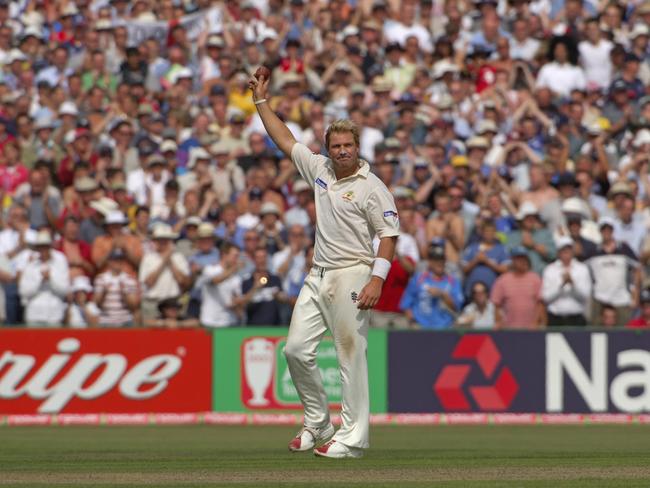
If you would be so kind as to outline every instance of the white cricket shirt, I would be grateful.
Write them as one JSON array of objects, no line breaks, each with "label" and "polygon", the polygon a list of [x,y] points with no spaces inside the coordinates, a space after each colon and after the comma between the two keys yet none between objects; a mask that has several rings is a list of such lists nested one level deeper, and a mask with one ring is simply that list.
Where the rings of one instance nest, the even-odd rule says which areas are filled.
[{"label": "white cricket shirt", "polygon": [[399,235],[399,220],[393,197],[381,180],[371,173],[368,163],[364,161],[362,165],[355,174],[340,180],[336,179],[331,159],[311,152],[307,146],[297,143],[292,148],[291,157],[299,172],[313,189],[316,206],[316,234],[313,264],[325,268],[344,268],[363,263],[370,265],[375,257],[372,242],[375,235],[381,238]]}]

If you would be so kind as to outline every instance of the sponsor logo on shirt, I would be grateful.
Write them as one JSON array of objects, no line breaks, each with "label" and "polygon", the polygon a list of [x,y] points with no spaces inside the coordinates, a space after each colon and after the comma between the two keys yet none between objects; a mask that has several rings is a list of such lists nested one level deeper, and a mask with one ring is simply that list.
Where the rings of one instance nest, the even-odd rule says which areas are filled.
[{"label": "sponsor logo on shirt", "polygon": [[388,211],[384,211],[383,216],[386,217],[393,217],[397,218],[398,216],[397,212],[392,210],[386,210]]},{"label": "sponsor logo on shirt", "polygon": [[324,189],[327,190],[327,183],[320,178],[317,178],[315,181],[316,184],[320,186]]},{"label": "sponsor logo on shirt", "polygon": [[351,298],[353,303],[356,303],[358,299],[358,294],[354,291],[352,291],[351,294]]},{"label": "sponsor logo on shirt", "polygon": [[342,195],[342,198],[347,201],[350,202],[354,199],[354,195],[355,196],[353,191],[348,191]]}]

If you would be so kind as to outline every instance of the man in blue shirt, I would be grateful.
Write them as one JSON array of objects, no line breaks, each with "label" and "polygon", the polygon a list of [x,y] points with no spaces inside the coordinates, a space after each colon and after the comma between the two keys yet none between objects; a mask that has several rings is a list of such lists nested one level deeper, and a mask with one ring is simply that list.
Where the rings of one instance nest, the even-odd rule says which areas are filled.
[{"label": "man in blue shirt", "polygon": [[436,329],[450,328],[453,324],[456,315],[461,308],[463,301],[462,287],[457,279],[445,272],[445,250],[444,245],[434,244],[428,248],[428,268],[424,271],[415,274],[410,280],[400,302],[400,308],[410,320],[414,321],[423,328]]}]

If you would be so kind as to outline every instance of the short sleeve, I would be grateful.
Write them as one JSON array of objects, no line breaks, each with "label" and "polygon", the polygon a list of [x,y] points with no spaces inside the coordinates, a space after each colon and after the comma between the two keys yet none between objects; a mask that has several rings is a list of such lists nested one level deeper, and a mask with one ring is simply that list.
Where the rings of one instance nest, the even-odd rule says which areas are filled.
[{"label": "short sleeve", "polygon": [[179,270],[182,273],[187,276],[191,275],[190,274],[190,268],[187,260],[182,254],[178,253],[174,253],[172,257],[174,264]]},{"label": "short sleeve", "polygon": [[291,159],[296,166],[299,172],[313,190],[319,167],[323,166],[327,158],[322,155],[312,153],[308,147],[300,143],[295,143],[291,151]]},{"label": "short sleeve", "polygon": [[99,316],[101,313],[100,309],[99,309],[95,303],[91,301],[86,305],[87,307],[87,311],[94,316]]},{"label": "short sleeve", "polygon": [[138,290],[138,286],[137,281],[130,276],[124,273],[121,275],[123,280],[123,284],[126,293],[136,293]]},{"label": "short sleeve", "polygon": [[398,215],[393,197],[385,186],[382,184],[369,195],[366,207],[368,218],[378,237],[381,238],[395,236],[399,236],[399,220]]},{"label": "short sleeve", "polygon": [[491,293],[490,300],[497,306],[501,306],[503,302],[504,297],[503,282],[500,276],[495,282],[492,288]]}]

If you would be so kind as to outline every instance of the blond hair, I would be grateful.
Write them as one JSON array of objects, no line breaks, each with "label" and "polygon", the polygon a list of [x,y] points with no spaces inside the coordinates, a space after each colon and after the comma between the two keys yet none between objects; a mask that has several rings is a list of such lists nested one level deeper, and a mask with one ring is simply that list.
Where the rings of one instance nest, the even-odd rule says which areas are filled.
[{"label": "blond hair", "polygon": [[329,149],[330,141],[330,137],[332,133],[350,133],[353,135],[354,143],[358,148],[360,144],[360,134],[359,127],[355,123],[348,119],[338,119],[330,124],[326,131],[325,138],[326,148]]}]

